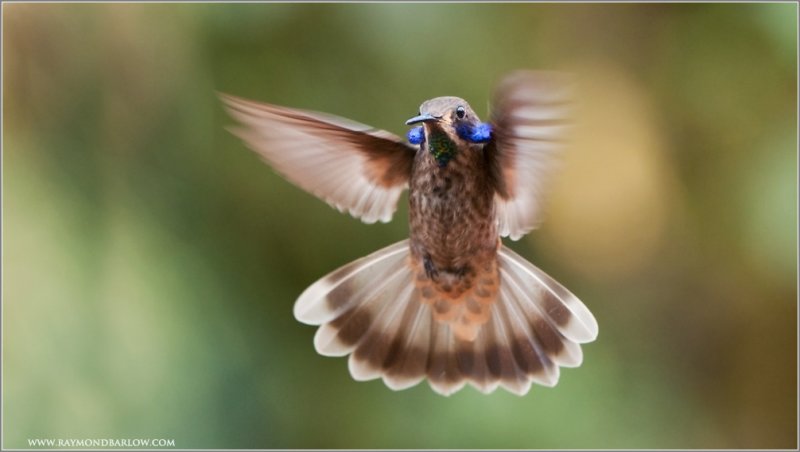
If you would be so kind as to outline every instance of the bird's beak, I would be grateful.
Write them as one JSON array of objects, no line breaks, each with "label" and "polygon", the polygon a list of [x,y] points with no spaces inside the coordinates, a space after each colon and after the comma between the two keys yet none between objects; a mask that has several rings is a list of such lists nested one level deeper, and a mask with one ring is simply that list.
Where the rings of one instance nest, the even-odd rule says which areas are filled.
[{"label": "bird's beak", "polygon": [[440,119],[436,117],[429,114],[422,114],[417,116],[416,116],[406,121],[406,124],[409,125],[415,124],[420,122],[435,121]]}]

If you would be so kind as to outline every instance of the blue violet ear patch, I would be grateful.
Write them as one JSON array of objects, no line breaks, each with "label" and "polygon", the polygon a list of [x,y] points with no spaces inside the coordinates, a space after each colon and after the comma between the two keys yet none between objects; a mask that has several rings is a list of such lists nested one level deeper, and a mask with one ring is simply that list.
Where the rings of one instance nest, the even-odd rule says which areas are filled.
[{"label": "blue violet ear patch", "polygon": [[422,126],[418,126],[413,128],[408,131],[407,135],[408,141],[412,144],[421,144],[424,140],[424,134]]},{"label": "blue violet ear patch", "polygon": [[491,138],[492,129],[490,123],[480,123],[472,127],[470,124],[462,124],[458,125],[456,131],[462,139],[475,143],[483,143],[488,142]]}]

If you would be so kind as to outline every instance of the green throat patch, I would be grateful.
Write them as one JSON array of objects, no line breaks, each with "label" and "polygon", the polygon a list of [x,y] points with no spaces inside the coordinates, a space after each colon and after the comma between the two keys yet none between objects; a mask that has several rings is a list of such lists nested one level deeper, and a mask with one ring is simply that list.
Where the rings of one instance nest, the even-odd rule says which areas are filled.
[{"label": "green throat patch", "polygon": [[435,159],[440,167],[444,167],[456,155],[457,147],[455,143],[448,137],[446,133],[439,131],[432,131],[427,138],[428,149]]}]

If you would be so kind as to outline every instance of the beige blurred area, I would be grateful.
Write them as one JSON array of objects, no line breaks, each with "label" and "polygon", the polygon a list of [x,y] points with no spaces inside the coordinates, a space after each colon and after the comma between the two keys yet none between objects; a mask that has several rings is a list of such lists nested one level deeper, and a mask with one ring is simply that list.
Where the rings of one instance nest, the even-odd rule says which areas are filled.
[{"label": "beige blurred area", "polygon": [[[584,448],[797,448],[797,4],[789,3],[643,4],[287,4],[3,3],[3,289],[3,448],[25,449],[34,438],[167,438],[181,448],[579,449]],[[224,129],[232,123],[219,104],[217,92],[340,115],[404,136],[406,120],[426,98],[457,94],[474,106],[489,105],[492,83],[518,68],[562,70],[579,80],[573,137],[550,186],[543,226],[518,242],[506,242],[580,297],[598,318],[599,340],[583,347],[583,366],[564,370],[556,388],[535,388],[524,398],[501,392],[488,396],[468,388],[451,397],[439,397],[424,384],[398,393],[378,382],[354,382],[344,360],[317,356],[312,343],[314,329],[294,321],[291,304],[310,283],[337,267],[407,236],[405,199],[390,224],[364,225],[284,181]]]},{"label": "beige blurred area", "polygon": [[644,87],[621,68],[599,61],[582,63],[568,69],[581,75],[575,118],[574,136],[564,155],[560,172],[555,176],[549,201],[548,226],[542,238],[545,247],[566,265],[586,278],[602,280],[624,279],[637,272],[658,253],[665,240],[668,223],[680,215],[681,193],[677,186],[676,175],[668,154],[668,144],[659,126],[660,120]]}]

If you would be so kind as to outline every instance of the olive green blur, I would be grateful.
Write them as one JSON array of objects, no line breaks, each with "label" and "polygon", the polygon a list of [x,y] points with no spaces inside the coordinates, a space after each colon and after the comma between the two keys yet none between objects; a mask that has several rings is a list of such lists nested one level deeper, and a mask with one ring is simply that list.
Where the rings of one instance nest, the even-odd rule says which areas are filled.
[{"label": "olive green blur", "polygon": [[[3,9],[3,447],[27,449],[30,438],[166,438],[185,448],[795,448],[797,431],[797,90],[797,4],[4,4]],[[424,384],[396,393],[379,381],[354,382],[343,359],[318,356],[311,343],[315,329],[293,320],[292,303],[307,286],[339,266],[407,236],[406,197],[390,224],[365,225],[286,182],[224,128],[231,125],[216,96],[223,92],[277,104],[332,113],[404,135],[422,100],[438,96],[463,96],[485,120],[492,85],[506,73],[519,67],[573,72],[580,83],[574,135],[549,192],[543,227],[510,246],[572,290],[593,311],[601,327],[597,341],[584,346],[584,365],[563,370],[556,388],[534,387],[525,398],[500,391],[486,396],[469,387],[446,399]]]}]

